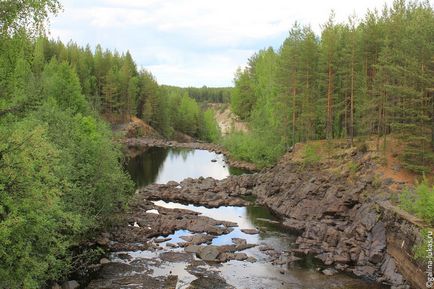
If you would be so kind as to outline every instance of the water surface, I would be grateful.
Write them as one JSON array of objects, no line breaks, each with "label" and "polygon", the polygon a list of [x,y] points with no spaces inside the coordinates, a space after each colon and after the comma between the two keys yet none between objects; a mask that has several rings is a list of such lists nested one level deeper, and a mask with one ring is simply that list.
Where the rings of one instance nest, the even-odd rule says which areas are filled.
[{"label": "water surface", "polygon": [[[269,257],[257,248],[261,245],[267,245],[280,252],[287,250],[294,246],[297,236],[289,234],[276,218],[267,208],[255,205],[243,207],[222,206],[218,208],[207,208],[203,206],[188,205],[160,200],[153,203],[158,206],[168,208],[180,208],[195,211],[217,220],[236,222],[239,227],[234,227],[231,233],[213,238],[212,244],[217,245],[232,244],[232,238],[242,238],[258,246],[242,251],[248,255],[258,259],[255,263],[231,261],[218,265],[209,264],[195,270],[215,271],[237,289],[282,288],[303,288],[330,289],[334,288],[371,289],[384,287],[342,274],[338,274],[332,277],[326,276],[318,271],[322,266],[314,259],[307,257],[288,268],[272,265],[267,261]],[[239,174],[245,172],[228,167],[223,155],[203,150],[180,149],[174,148],[152,148],[130,160],[127,167],[138,188],[153,183],[165,184],[169,181],[175,181],[179,182],[186,178],[211,177],[218,179],[222,179],[232,174]],[[139,251],[135,252],[126,252],[136,260],[145,260],[153,271],[153,276],[163,276],[171,274],[178,275],[177,289],[186,288],[196,277],[188,272],[189,264],[184,262],[164,262],[157,266],[153,266],[151,261],[159,258],[159,252]],[[171,243],[184,242],[180,237],[193,234],[187,230],[179,230],[168,236]],[[255,228],[260,230],[260,234],[252,235],[244,234],[241,230]],[[182,247],[174,249],[166,247],[165,242],[161,244],[163,251],[183,251]],[[122,262],[121,260],[114,255],[113,259]]]},{"label": "water surface", "polygon": [[127,168],[133,179],[139,187],[145,186],[152,183],[163,184],[172,181],[181,181],[186,178],[211,177],[215,179],[223,179],[232,174],[240,174],[244,171],[231,168],[225,163],[225,158],[222,154],[218,154],[204,150],[196,150],[180,148],[164,148],[154,147],[141,154],[133,158],[128,161]]}]

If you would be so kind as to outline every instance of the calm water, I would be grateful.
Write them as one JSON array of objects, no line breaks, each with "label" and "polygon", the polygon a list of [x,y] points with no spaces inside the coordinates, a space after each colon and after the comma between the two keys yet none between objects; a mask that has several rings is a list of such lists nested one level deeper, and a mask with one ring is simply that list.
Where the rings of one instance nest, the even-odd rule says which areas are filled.
[{"label": "calm water", "polygon": [[[218,266],[208,265],[203,270],[215,270],[231,284],[240,289],[270,288],[308,288],[327,289],[336,288],[371,289],[383,287],[341,274],[329,278],[316,270],[322,265],[310,258],[305,258],[290,268],[283,274],[280,267],[271,265],[267,260],[268,256],[261,252],[257,246],[244,251],[248,255],[256,258],[257,262],[253,263],[236,261],[229,261]],[[153,183],[166,183],[170,181],[181,181],[186,178],[211,177],[218,179],[222,179],[230,175],[243,173],[243,171],[232,169],[226,164],[224,156],[209,151],[169,148],[151,148],[142,154],[129,160],[127,167],[138,188]],[[297,236],[288,234],[275,217],[264,207],[259,206],[206,208],[202,206],[187,205],[159,200],[154,202],[157,206],[169,208],[180,208],[192,210],[215,219],[235,222],[239,225],[228,234],[217,237],[211,242],[215,245],[231,244],[234,237],[247,239],[248,243],[269,245],[279,251],[289,250],[293,245]],[[166,276],[170,272],[179,276],[177,289],[187,288],[189,283],[197,278],[186,271],[188,264],[181,262],[165,262],[160,266],[153,268],[154,276]],[[153,258],[158,258],[158,254],[147,251],[140,251],[136,252],[126,252],[136,259],[149,260]],[[193,234],[187,230],[179,230],[168,236],[171,243],[182,242],[180,237]],[[260,234],[250,235],[242,233],[241,229],[249,228],[256,228],[260,230]],[[113,259],[123,262],[114,255]],[[162,247],[169,251],[163,242]],[[180,248],[172,250],[184,250]]]},{"label": "calm water", "polygon": [[131,158],[127,165],[128,170],[138,187],[145,186],[152,183],[163,184],[169,181],[181,181],[186,178],[211,177],[215,179],[223,179],[230,175],[238,175],[245,172],[235,168],[231,168],[225,163],[225,159],[222,154],[218,154],[204,150],[195,150],[179,148],[163,148],[153,147],[135,158]]}]

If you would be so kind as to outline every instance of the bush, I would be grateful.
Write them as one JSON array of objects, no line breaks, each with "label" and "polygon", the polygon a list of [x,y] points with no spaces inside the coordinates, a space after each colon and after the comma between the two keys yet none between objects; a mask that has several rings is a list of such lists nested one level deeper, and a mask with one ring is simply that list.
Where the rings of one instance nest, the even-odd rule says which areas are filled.
[{"label": "bush", "polygon": [[428,239],[427,237],[429,232],[428,229],[422,229],[420,232],[420,238],[419,242],[414,245],[412,249],[413,250],[414,258],[420,262],[427,261],[427,252],[429,252],[429,248]]},{"label": "bush", "polygon": [[216,121],[214,112],[210,109],[207,109],[203,114],[203,126],[202,130],[200,134],[201,139],[211,142],[217,142],[219,141],[221,136],[219,127]]},{"label": "bush", "polygon": [[224,145],[233,157],[255,163],[260,167],[266,166],[275,163],[284,152],[284,147],[272,138],[276,136],[269,136],[264,133],[260,135],[257,133],[248,133],[234,132],[227,136],[223,140]]},{"label": "bush", "polygon": [[37,288],[46,280],[57,278],[69,270],[69,263],[67,250],[70,245],[70,240],[78,231],[80,225],[78,216],[71,212],[66,212],[62,199],[62,189],[65,184],[61,177],[59,167],[62,161],[59,150],[50,142],[47,132],[47,126],[34,119],[25,119],[7,128],[0,129],[1,136],[0,143],[0,288]]},{"label": "bush", "polygon": [[[97,229],[109,223],[114,214],[124,204],[129,193],[133,192],[131,180],[123,170],[119,161],[121,157],[120,151],[112,143],[110,130],[103,122],[90,115],[73,114],[71,110],[61,110],[54,99],[49,98],[40,109],[21,120],[12,117],[0,125],[0,214],[0,288],[39,288],[46,281],[60,278],[73,269],[74,263],[78,264],[83,263],[76,259],[72,262],[70,248],[85,239]],[[78,258],[88,258],[83,255]]]},{"label": "bush", "polygon": [[425,178],[421,183],[417,185],[414,192],[412,192],[408,189],[404,190],[404,191],[400,196],[400,201],[401,207],[410,212],[421,218],[431,224],[434,224],[434,186],[430,186]]},{"label": "bush", "polygon": [[35,115],[47,123],[50,139],[59,150],[62,161],[60,168],[63,179],[72,185],[63,186],[63,199],[65,203],[65,208],[69,211],[79,213],[83,224],[83,233],[106,222],[110,221],[113,212],[124,202],[127,195],[133,192],[132,184],[128,176],[123,170],[119,161],[122,156],[119,149],[113,145],[111,138],[111,132],[106,124],[92,116],[74,115],[67,111],[62,111],[53,100],[46,102]]},{"label": "bush", "polygon": [[306,144],[304,147],[302,154],[303,162],[306,165],[311,165],[319,162],[321,158],[320,159],[320,155],[317,152],[318,148],[315,146],[311,144]]}]

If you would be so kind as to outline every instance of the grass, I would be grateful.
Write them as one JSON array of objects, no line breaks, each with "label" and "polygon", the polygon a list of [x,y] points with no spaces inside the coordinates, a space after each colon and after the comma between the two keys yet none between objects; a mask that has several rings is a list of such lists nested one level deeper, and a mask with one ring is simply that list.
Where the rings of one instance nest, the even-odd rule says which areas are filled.
[{"label": "grass", "polygon": [[434,225],[434,186],[429,184],[425,177],[424,180],[416,186],[414,191],[409,190],[408,188],[403,191],[400,196],[400,206],[404,209],[422,219],[431,225]]}]

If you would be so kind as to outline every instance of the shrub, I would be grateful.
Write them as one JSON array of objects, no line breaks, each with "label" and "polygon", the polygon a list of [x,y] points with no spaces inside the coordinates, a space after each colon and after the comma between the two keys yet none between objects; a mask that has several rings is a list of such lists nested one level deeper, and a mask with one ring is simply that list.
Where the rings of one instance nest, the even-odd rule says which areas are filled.
[{"label": "shrub", "polygon": [[413,246],[412,251],[413,249],[414,258],[417,260],[422,262],[427,260],[426,257],[429,250],[428,237],[427,239],[428,233],[428,229],[422,229],[420,232],[420,241]]},{"label": "shrub", "polygon": [[275,163],[284,152],[284,146],[272,138],[275,136],[256,133],[250,133],[234,132],[224,138],[223,143],[233,157],[255,163],[260,167],[263,167]]},{"label": "shrub", "polygon": [[408,189],[405,189],[403,193],[400,196],[400,201],[401,207],[410,212],[421,218],[431,224],[434,224],[434,186],[430,186],[425,178],[422,182],[417,185],[414,192],[412,192]]},{"label": "shrub", "polygon": [[13,125],[8,129],[0,129],[0,150],[0,288],[38,288],[45,280],[57,278],[70,268],[67,256],[67,249],[70,245],[69,238],[75,234],[80,226],[79,221],[76,215],[65,211],[61,197],[64,183],[58,170],[61,160],[59,151],[49,140],[46,126],[34,119],[26,119]]}]

